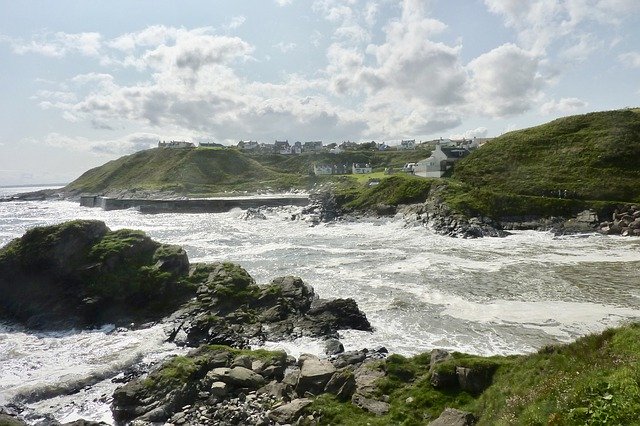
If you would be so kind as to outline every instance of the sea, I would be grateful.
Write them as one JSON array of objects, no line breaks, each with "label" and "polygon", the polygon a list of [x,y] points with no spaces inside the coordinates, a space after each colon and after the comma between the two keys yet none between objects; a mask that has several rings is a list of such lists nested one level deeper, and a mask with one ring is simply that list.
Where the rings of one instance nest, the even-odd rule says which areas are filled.
[{"label": "sea", "polygon": [[[640,319],[640,238],[596,235],[556,236],[548,232],[520,231],[504,238],[458,239],[438,235],[425,227],[408,226],[401,217],[342,221],[311,226],[309,222],[291,219],[301,207],[286,207],[265,211],[266,219],[243,220],[243,210],[212,214],[142,214],[135,210],[106,211],[82,207],[76,202],[57,200],[52,201],[0,203],[0,247],[35,226],[50,225],[73,219],[95,219],[104,221],[111,229],[141,229],[157,241],[184,246],[192,262],[232,261],[242,266],[262,285],[281,275],[298,275],[323,298],[354,298],[374,327],[374,332],[342,331],[339,337],[347,350],[381,347],[408,356],[438,348],[483,355],[529,354],[546,345],[572,341],[581,336]],[[165,342],[161,327],[132,331],[116,329],[108,325],[96,330],[71,330],[61,333],[33,333],[10,323],[0,323],[0,406],[17,403],[33,423],[47,414],[64,423],[81,418],[112,423],[109,405],[122,370],[140,363],[152,364],[185,350]],[[283,349],[295,356],[305,353],[322,354],[323,343],[310,338],[284,342],[268,342],[265,347]],[[4,188],[0,188],[0,197],[42,188]]]}]

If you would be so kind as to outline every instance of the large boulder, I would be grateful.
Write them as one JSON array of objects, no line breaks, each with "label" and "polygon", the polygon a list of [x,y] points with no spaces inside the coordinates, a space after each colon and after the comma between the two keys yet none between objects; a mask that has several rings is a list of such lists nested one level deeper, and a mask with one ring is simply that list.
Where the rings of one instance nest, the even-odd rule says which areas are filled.
[{"label": "large boulder", "polygon": [[127,230],[110,231],[102,221],[77,220],[52,226],[33,228],[0,250],[0,313],[1,319],[16,321],[30,328],[47,329],[74,327],[89,327],[109,323],[119,325],[159,319],[193,296],[192,287],[183,281],[188,267],[187,255],[181,248],[161,244],[152,240],[142,232]]},{"label": "large boulder", "polygon": [[269,413],[269,418],[278,424],[294,424],[304,411],[306,407],[313,402],[309,399],[303,398],[301,399],[296,399],[288,403],[276,408]]},{"label": "large boulder", "polygon": [[337,369],[327,360],[321,360],[313,356],[305,356],[303,360],[295,390],[299,395],[304,396],[307,392],[315,396],[324,392],[325,387]]}]

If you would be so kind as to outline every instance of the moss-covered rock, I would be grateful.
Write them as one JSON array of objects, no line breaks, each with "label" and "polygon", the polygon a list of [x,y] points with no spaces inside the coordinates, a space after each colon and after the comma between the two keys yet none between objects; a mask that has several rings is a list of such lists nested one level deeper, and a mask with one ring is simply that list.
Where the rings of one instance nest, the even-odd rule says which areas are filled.
[{"label": "moss-covered rock", "polygon": [[133,321],[158,320],[194,295],[193,286],[185,281],[189,265],[186,253],[180,247],[164,245],[154,241],[141,232],[128,230],[110,231],[103,222],[79,220],[52,226],[33,228],[0,250],[0,318],[17,321],[31,328],[50,328],[95,326],[107,323],[127,324]]}]

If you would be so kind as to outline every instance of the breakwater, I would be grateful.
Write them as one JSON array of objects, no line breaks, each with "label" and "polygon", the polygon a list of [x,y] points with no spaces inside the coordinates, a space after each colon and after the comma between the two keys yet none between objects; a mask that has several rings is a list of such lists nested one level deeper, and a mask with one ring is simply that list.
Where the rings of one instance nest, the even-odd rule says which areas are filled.
[{"label": "breakwater", "polygon": [[133,199],[115,198],[90,195],[80,197],[80,205],[86,207],[96,207],[105,210],[118,210],[134,208],[143,213],[217,213],[226,212],[236,208],[245,209],[263,207],[276,207],[292,205],[305,206],[310,202],[308,196],[296,196],[292,195],[286,196],[258,197],[236,197],[189,199]]}]

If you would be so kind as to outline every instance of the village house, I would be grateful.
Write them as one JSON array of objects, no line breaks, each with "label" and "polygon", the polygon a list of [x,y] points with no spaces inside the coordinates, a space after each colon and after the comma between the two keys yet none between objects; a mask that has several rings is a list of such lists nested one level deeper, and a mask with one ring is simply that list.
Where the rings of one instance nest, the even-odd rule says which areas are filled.
[{"label": "village house", "polygon": [[366,163],[367,164],[359,163],[353,163],[352,166],[352,173],[355,174],[365,174],[372,173],[372,168],[370,164]]},{"label": "village house", "polygon": [[184,141],[168,141],[170,142],[163,141],[159,141],[158,143],[158,147],[161,148],[184,149],[182,148],[194,148],[195,146],[193,143]]},{"label": "village house", "polygon": [[323,142],[321,141],[306,141],[308,142],[304,142],[303,149],[304,152],[318,152],[323,150]]},{"label": "village house", "polygon": [[378,152],[379,151],[386,151],[390,149],[390,146],[388,145],[384,142],[383,142],[377,145]]},{"label": "village house", "polygon": [[249,140],[250,141],[239,141],[236,148],[247,151],[252,151],[257,149],[261,146],[260,145],[257,141],[253,141]]},{"label": "village house", "polygon": [[291,151],[291,147],[289,144],[288,140],[282,141],[275,140],[275,152],[284,155],[288,155],[292,153]]},{"label": "village house", "polygon": [[471,152],[465,148],[460,148],[453,146],[444,146],[441,144],[436,144],[435,150],[434,150],[429,158],[422,160],[413,166],[413,171],[414,175],[423,177],[438,178],[442,177],[446,172],[452,169],[455,162],[468,155]]},{"label": "village house", "polygon": [[291,148],[291,153],[294,154],[301,154],[303,151],[303,144],[299,141],[298,141],[294,143],[294,144]]},{"label": "village house", "polygon": [[351,173],[351,169],[348,165],[342,164],[314,164],[313,168],[314,174],[319,175],[342,175]]},{"label": "village house", "polygon": [[416,143],[415,139],[411,139],[413,140],[402,140],[399,146],[400,149],[403,150],[415,150],[416,148]]}]

